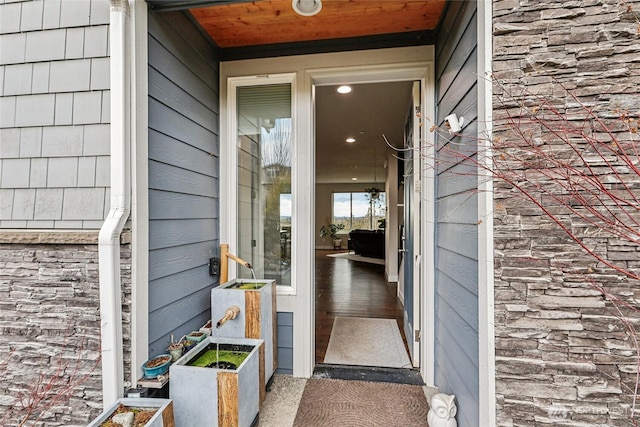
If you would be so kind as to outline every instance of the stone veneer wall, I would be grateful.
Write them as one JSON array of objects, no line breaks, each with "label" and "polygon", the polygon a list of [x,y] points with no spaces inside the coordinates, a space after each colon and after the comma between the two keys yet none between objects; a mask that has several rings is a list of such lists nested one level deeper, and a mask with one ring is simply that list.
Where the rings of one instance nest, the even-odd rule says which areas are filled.
[{"label": "stone veneer wall", "polygon": [[[502,183],[496,181],[495,198],[495,312],[497,425],[504,426],[560,425],[565,426],[605,425],[612,426],[630,425],[637,356],[614,307],[588,284],[591,280],[604,285],[624,300],[638,307],[640,285],[603,268],[567,238],[564,233],[539,211],[517,197]],[[503,83],[519,85],[545,97],[570,112],[571,105],[557,85],[561,82],[602,115],[614,120],[616,108],[628,110],[637,118],[640,111],[640,44],[639,1],[621,2],[609,0],[559,1],[537,0],[498,0],[493,2],[494,77]],[[640,247],[595,237],[589,242],[598,245],[608,258],[631,270],[640,271]],[[640,323],[640,315],[634,313],[630,319],[637,328]],[[500,103],[494,96],[494,113],[500,114]],[[503,129],[497,128],[495,136],[507,136]]]},{"label": "stone veneer wall", "polygon": [[[48,426],[83,426],[102,411],[102,393],[100,355],[99,287],[97,231],[51,231],[3,230],[0,239],[2,246],[0,250],[0,425],[16,425],[26,414],[21,399],[26,405],[33,390],[38,389],[37,395],[45,397],[45,389],[49,384],[53,386],[42,402],[36,404],[28,425],[38,418],[39,411],[46,410],[41,419]],[[130,319],[131,259],[130,232],[123,233],[121,250],[123,301],[123,331],[125,350],[125,367],[130,365]],[[57,400],[55,396],[68,392],[68,397]]]}]

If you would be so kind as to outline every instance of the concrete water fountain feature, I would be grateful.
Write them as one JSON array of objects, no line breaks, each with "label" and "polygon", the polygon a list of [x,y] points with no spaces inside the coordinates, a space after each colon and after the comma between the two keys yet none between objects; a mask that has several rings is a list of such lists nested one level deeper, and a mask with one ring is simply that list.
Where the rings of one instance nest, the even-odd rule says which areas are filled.
[{"label": "concrete water fountain feature", "polygon": [[220,338],[245,337],[243,338],[263,339],[265,343],[265,366],[264,375],[260,380],[263,387],[267,385],[277,367],[276,306],[276,286],[274,280],[234,279],[211,290],[211,312],[214,325],[226,316],[228,311],[232,306],[240,309],[234,320],[228,321],[221,327],[212,329],[212,335]]},{"label": "concrete water fountain feature", "polygon": [[[259,378],[264,375],[264,342],[260,339],[234,338],[221,338],[212,336],[202,341],[173,364],[170,368],[170,396],[173,401],[176,427],[207,426],[230,427],[250,427],[257,416],[264,391],[260,384]],[[235,369],[231,366],[218,367],[225,358],[223,352],[243,353],[244,360],[233,360],[240,364]]]},{"label": "concrete water fountain feature", "polygon": [[[239,312],[233,312],[233,321],[224,323],[223,327],[212,329],[212,336],[223,337],[240,337],[258,339],[263,339],[265,343],[265,365],[264,376],[260,379],[263,387],[269,382],[277,368],[276,284],[274,280],[262,279],[256,279],[252,266],[249,262],[229,253],[228,244],[220,244],[221,259],[220,266],[220,286],[212,289],[211,294],[211,317],[213,325],[228,316],[226,311],[234,307],[239,307]],[[234,279],[228,282],[228,262],[229,258],[252,271],[253,279]]]}]

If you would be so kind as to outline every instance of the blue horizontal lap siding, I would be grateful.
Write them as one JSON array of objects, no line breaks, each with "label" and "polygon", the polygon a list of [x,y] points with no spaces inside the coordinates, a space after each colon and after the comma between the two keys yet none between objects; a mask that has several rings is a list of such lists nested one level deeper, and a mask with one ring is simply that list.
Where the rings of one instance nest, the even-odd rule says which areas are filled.
[{"label": "blue horizontal lap siding", "polygon": [[278,367],[276,373],[292,375],[293,371],[293,313],[287,312],[277,312],[277,339],[278,361]]},{"label": "blue horizontal lap siding", "polygon": [[[204,154],[218,155],[217,147],[210,146],[211,136],[216,134],[187,117],[182,116],[179,109],[173,109],[155,99],[149,99],[149,125],[155,130],[180,140],[184,143],[201,149]],[[177,104],[174,108],[180,108]]]},{"label": "blue horizontal lap siding", "polygon": [[436,84],[438,125],[443,125],[444,117],[452,113],[464,118],[463,137],[437,136],[436,225],[435,324],[435,383],[442,392],[456,395],[458,410],[457,420],[460,427],[477,426],[479,421],[478,322],[478,252],[477,169],[473,160],[465,160],[466,156],[475,159],[477,143],[477,52],[476,30],[477,24],[476,3],[471,1],[448,3],[436,43]]},{"label": "blue horizontal lap siding", "polygon": [[203,325],[210,317],[210,290],[216,282],[208,273],[208,259],[219,252],[219,115],[218,84],[219,64],[213,48],[182,12],[169,13],[153,13],[149,15],[149,163],[149,351],[152,355],[165,351],[171,333],[177,338]]},{"label": "blue horizontal lap siding", "polygon": [[156,188],[164,191],[177,193],[190,194],[209,198],[218,197],[217,178],[210,177],[196,172],[166,164],[154,161],[150,161],[148,167],[149,179],[156,183]]},{"label": "blue horizontal lap siding", "polygon": [[214,233],[219,229],[218,219],[212,220],[208,218],[203,219],[184,219],[179,221],[158,219],[154,220],[150,225],[150,236],[149,247],[151,250],[160,249],[171,246],[173,241],[177,244],[182,244],[197,243],[207,241],[209,236]]},{"label": "blue horizontal lap siding", "polygon": [[[193,146],[150,128],[149,137],[149,145],[153,147],[153,160],[159,162],[169,164],[213,177],[219,177],[219,164],[217,155],[209,153],[203,156],[204,150]],[[180,147],[180,150],[175,150],[176,145]]]},{"label": "blue horizontal lap siding", "polygon": [[185,295],[192,295],[202,289],[202,284],[210,282],[211,278],[208,274],[208,269],[204,269],[199,266],[186,270],[182,269],[174,274],[164,276],[153,281],[155,291],[149,297],[149,308],[150,312],[160,311],[163,307],[167,307],[173,302],[180,299]]},{"label": "blue horizontal lap siding", "polygon": [[[150,251],[149,260],[150,276],[150,280],[152,280],[192,268],[194,268],[208,263],[212,243],[209,241],[190,244],[186,244]],[[212,282],[212,277],[208,282]],[[153,269],[153,274],[150,273]]]},{"label": "blue horizontal lap siding", "polygon": [[477,304],[473,303],[477,300],[477,294],[458,284],[453,278],[446,276],[443,272],[438,272],[437,278],[440,285],[437,290],[438,296],[438,310],[439,315],[446,317],[448,322],[441,330],[451,332],[454,337],[456,345],[462,348],[462,353],[466,354],[474,366],[478,366],[476,359],[477,347],[478,340],[477,333],[478,329],[477,316]]},{"label": "blue horizontal lap siding", "polygon": [[[191,331],[196,330],[206,322],[210,317],[210,288],[205,288],[198,291],[171,303],[160,310],[157,310],[150,314],[149,321],[151,326],[155,324],[162,327],[150,328],[149,333],[149,341],[152,343],[160,341],[154,354],[165,352],[165,349],[169,342],[171,333],[175,333],[175,339],[179,339],[183,335]],[[198,318],[199,313],[204,313],[204,317]],[[195,317],[197,322],[192,322]],[[183,328],[186,324],[187,328]]]},{"label": "blue horizontal lap siding", "polygon": [[[149,71],[149,91],[153,93],[160,102],[166,101],[171,104],[171,108],[177,108],[183,115],[204,128],[212,132],[217,132],[218,128],[217,114],[212,114],[210,108],[218,107],[212,103],[206,103],[196,98],[183,87],[176,86],[177,82],[173,82],[168,78],[163,75],[160,71],[150,68]],[[210,96],[215,96],[215,92],[209,89],[204,92]],[[203,90],[201,87],[196,89]]]},{"label": "blue horizontal lap siding", "polygon": [[194,218],[218,218],[217,214],[213,217],[211,215],[218,212],[219,206],[219,199],[186,194],[168,192],[150,189],[149,196],[150,219],[175,219]]}]

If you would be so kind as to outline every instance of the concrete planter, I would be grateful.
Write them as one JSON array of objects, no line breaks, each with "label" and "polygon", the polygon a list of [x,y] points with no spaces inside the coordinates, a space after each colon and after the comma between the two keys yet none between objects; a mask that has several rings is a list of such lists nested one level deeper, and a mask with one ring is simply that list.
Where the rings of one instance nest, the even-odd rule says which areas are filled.
[{"label": "concrete planter", "polygon": [[[265,340],[265,369],[264,376],[261,380],[263,388],[271,378],[277,367],[277,341],[276,332],[277,328],[276,321],[277,312],[276,307],[276,284],[274,280],[260,279],[256,280],[250,279],[234,279],[211,290],[211,307],[213,327],[211,336],[218,337],[241,337]],[[225,315],[226,309],[234,305],[240,307],[240,314],[236,319],[227,321],[219,329],[215,329],[216,322]],[[261,286],[257,289],[243,289],[248,286],[257,282]]]},{"label": "concrete planter", "polygon": [[[257,416],[264,391],[260,386],[260,378],[264,370],[264,341],[256,339],[235,338],[221,338],[208,337],[175,362],[170,368],[170,396],[174,403],[174,412],[177,427],[203,426],[236,427],[249,427]],[[215,349],[218,342],[221,350],[227,345],[251,346],[248,356],[235,370],[192,366],[188,366],[208,349]]]},{"label": "concrete planter", "polygon": [[95,419],[87,427],[98,427],[103,423],[108,420],[113,413],[120,404],[130,408],[153,409],[158,409],[153,416],[145,425],[147,427],[173,427],[177,425],[174,421],[173,402],[169,399],[141,398],[120,398],[115,403],[105,410]]}]

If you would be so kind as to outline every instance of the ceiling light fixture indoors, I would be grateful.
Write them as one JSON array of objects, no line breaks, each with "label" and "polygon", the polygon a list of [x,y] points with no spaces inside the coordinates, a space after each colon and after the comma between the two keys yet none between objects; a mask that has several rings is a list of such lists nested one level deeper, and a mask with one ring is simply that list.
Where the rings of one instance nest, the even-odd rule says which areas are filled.
[{"label": "ceiling light fixture indoors", "polygon": [[346,139],[346,142],[349,143],[353,143],[357,140],[355,138],[351,137],[350,137]]},{"label": "ceiling light fixture indoors", "polygon": [[337,92],[341,93],[342,94],[346,94],[351,92],[351,87],[346,85],[344,85],[339,87],[338,86]]},{"label": "ceiling light fixture indoors", "polygon": [[305,16],[313,16],[320,12],[322,8],[322,0],[293,0],[292,3],[293,10],[300,15]]}]

